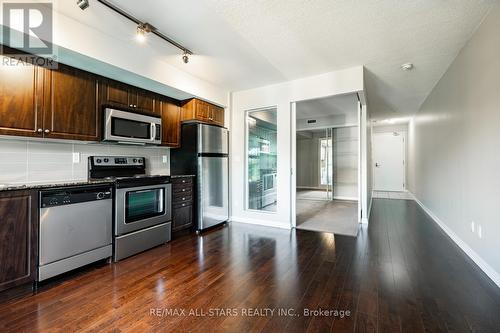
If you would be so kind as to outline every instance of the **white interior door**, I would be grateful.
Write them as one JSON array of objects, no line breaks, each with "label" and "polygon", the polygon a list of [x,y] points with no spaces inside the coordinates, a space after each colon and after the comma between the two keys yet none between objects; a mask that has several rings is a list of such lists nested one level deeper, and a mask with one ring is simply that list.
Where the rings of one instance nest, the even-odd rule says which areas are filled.
[{"label": "white interior door", "polygon": [[404,136],[400,133],[395,132],[391,133],[377,133],[373,134],[373,157],[374,190],[385,191],[404,191],[405,176],[404,163],[405,155]]}]

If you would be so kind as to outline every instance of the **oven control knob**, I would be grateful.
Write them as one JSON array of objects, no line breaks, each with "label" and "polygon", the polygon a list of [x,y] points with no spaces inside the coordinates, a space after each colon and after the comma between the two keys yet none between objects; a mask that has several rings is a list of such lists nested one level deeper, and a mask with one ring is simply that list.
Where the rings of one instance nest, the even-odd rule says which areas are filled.
[{"label": "oven control knob", "polygon": [[133,161],[133,163],[137,163],[138,161],[139,160],[134,158]]},{"label": "oven control knob", "polygon": [[109,161],[108,157],[107,159],[106,157],[104,160],[105,163],[108,163]]},{"label": "oven control knob", "polygon": [[98,200],[100,200],[104,198],[105,196],[106,195],[102,192],[98,192],[96,196]]},{"label": "oven control knob", "polygon": [[98,159],[97,158],[96,163],[100,163],[103,161],[100,159]]}]

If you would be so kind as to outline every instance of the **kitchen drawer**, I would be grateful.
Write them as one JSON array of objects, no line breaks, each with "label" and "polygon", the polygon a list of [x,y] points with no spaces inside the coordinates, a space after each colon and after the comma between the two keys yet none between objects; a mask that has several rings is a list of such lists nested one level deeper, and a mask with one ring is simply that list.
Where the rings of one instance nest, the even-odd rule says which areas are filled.
[{"label": "kitchen drawer", "polygon": [[183,202],[192,202],[192,194],[190,193],[185,195],[181,193],[177,193],[177,195],[174,195],[172,199],[173,204],[174,203]]},{"label": "kitchen drawer", "polygon": [[192,195],[193,188],[191,187],[193,186],[173,186],[172,189],[173,195]]},{"label": "kitchen drawer", "polygon": [[184,177],[180,178],[172,178],[171,183],[172,181],[173,186],[182,185],[189,185],[193,183],[193,178],[191,177]]},{"label": "kitchen drawer", "polygon": [[175,213],[175,210],[180,208],[187,207],[192,207],[192,202],[179,202],[175,203],[172,203],[172,207]]},{"label": "kitchen drawer", "polygon": [[192,206],[183,206],[185,207],[180,207],[174,210],[172,218],[172,230],[175,231],[186,229],[192,226],[193,224],[193,211]]}]

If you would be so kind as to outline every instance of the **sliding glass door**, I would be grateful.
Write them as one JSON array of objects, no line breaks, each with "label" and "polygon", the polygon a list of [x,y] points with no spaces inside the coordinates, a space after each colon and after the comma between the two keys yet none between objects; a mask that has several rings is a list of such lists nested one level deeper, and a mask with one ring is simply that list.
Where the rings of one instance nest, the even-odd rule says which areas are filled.
[{"label": "sliding glass door", "polygon": [[325,200],[333,200],[333,128],[327,128],[324,133],[324,137],[319,139],[319,145],[320,151],[319,155],[320,161],[319,160],[320,170],[320,185],[325,191]]}]

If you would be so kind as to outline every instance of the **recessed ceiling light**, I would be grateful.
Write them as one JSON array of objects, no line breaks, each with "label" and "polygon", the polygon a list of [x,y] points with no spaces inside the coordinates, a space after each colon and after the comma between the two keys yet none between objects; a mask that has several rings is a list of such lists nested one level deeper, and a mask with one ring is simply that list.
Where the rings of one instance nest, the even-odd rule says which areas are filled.
[{"label": "recessed ceiling light", "polygon": [[409,71],[413,69],[414,67],[415,66],[411,63],[406,63],[401,65],[401,69],[405,71]]}]

